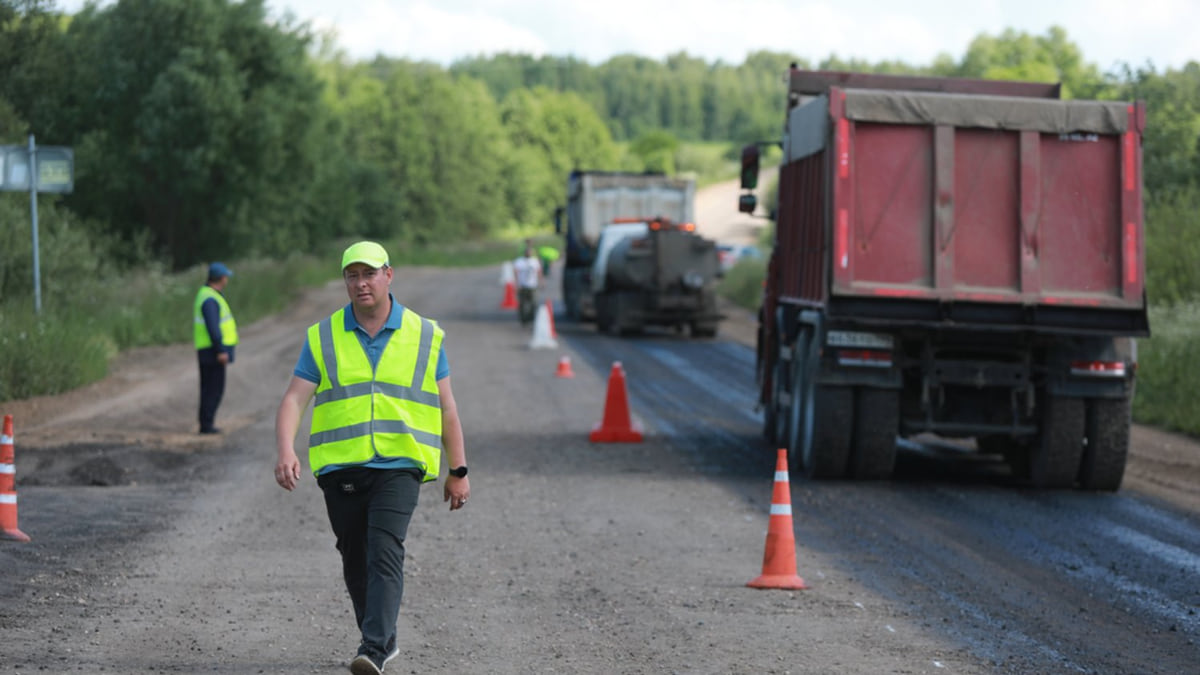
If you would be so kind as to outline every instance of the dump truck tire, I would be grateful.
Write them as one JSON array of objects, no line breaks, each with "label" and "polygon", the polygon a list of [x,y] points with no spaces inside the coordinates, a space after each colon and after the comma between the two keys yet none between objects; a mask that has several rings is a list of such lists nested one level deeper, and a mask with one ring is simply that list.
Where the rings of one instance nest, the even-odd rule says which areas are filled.
[{"label": "dump truck tire", "polygon": [[789,435],[788,418],[788,411],[784,404],[787,399],[785,393],[789,391],[791,384],[791,379],[789,371],[791,363],[779,358],[775,363],[772,377],[771,400],[769,406],[770,429],[765,431],[769,436],[768,441],[773,444],[786,444]]},{"label": "dump truck tire", "polygon": [[845,478],[851,449],[854,409],[854,393],[851,387],[818,385],[809,389],[812,409],[811,420],[811,432],[805,434],[802,453],[804,474],[810,478],[819,479]]},{"label": "dump truck tire", "polygon": [[799,472],[803,466],[803,446],[811,428],[812,410],[808,403],[810,390],[812,386],[809,374],[811,366],[809,350],[810,330],[801,328],[791,350],[791,361],[787,363],[790,370],[788,379],[790,396],[786,407],[780,410],[780,414],[785,417],[786,422],[782,425],[785,433],[779,437],[779,444],[787,450],[790,469]]},{"label": "dump truck tire", "polygon": [[1131,414],[1131,400],[1127,397],[1120,399],[1091,399],[1086,402],[1086,422],[1085,427],[1086,441],[1080,466],[1079,481],[1081,489],[1101,491],[1116,491],[1120,487],[1125,469],[1130,438]]},{"label": "dump truck tire", "polygon": [[1035,488],[1063,488],[1073,486],[1080,471],[1080,463],[1082,458],[1085,427],[1085,409],[1083,399],[1057,395],[1045,395],[1041,429],[1030,449],[1030,480]]},{"label": "dump truck tire", "polygon": [[896,460],[896,439],[899,426],[899,394],[896,390],[859,387],[855,393],[854,430],[850,466],[851,477],[857,479],[876,480],[890,478]]}]

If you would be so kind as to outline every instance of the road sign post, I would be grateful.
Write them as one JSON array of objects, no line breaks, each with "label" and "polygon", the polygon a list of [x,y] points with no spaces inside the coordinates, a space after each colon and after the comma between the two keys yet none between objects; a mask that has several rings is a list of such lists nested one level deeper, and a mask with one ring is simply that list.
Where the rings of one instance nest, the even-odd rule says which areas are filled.
[{"label": "road sign post", "polygon": [[68,193],[73,191],[73,151],[70,147],[51,146],[37,148],[34,135],[30,133],[27,148],[17,145],[0,146],[0,191],[29,191],[31,207],[33,266],[34,282],[34,298],[35,312],[40,314],[41,306],[40,266],[38,235],[37,192]]}]

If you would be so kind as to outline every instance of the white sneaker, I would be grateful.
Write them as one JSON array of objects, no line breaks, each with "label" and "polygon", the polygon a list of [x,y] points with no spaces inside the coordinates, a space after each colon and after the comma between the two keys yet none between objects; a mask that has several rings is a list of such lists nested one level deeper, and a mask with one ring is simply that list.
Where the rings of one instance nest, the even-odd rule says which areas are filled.
[{"label": "white sneaker", "polygon": [[381,666],[381,670],[386,668],[387,663],[399,655],[400,651],[397,645],[394,644],[391,650],[384,659]]},{"label": "white sneaker", "polygon": [[381,667],[374,662],[367,654],[360,654],[354,658],[349,667],[350,671],[353,675],[381,675],[382,671]]}]

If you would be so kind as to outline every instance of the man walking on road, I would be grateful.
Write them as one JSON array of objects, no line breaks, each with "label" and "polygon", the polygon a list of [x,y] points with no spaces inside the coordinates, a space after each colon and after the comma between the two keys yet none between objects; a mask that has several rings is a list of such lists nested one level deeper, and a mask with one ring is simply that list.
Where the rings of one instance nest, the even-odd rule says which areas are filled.
[{"label": "man walking on road", "polygon": [[222,293],[233,273],[224,263],[215,262],[210,265],[206,284],[200,288],[194,300],[194,341],[198,359],[200,383],[199,430],[200,434],[215,434],[221,431],[214,426],[216,413],[224,393],[227,366],[234,361],[234,353],[238,340],[236,321]]},{"label": "man walking on road", "polygon": [[396,626],[403,589],[404,542],[421,484],[438,478],[443,447],[450,467],[442,492],[452,512],[466,505],[470,493],[463,434],[450,382],[441,327],[398,303],[389,291],[394,272],[384,248],[375,242],[358,242],[345,250],[341,267],[350,303],[310,328],[292,378],[279,406],[276,422],[277,462],[274,478],[284,490],[296,488],[301,468],[293,445],[304,409],[315,396],[309,441],[309,465],[322,491],[362,640],[349,669],[356,675],[378,675],[401,648],[396,642]]},{"label": "man walking on road", "polygon": [[534,250],[533,245],[527,242],[523,255],[514,261],[513,266],[517,282],[519,319],[524,326],[530,323],[535,319],[536,303],[536,292],[542,282],[542,265]]}]

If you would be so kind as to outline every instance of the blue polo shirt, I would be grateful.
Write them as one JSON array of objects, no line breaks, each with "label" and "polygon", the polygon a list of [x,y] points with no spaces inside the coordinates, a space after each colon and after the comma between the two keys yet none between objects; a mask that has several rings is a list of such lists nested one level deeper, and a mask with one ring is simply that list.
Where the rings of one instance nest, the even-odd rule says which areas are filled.
[{"label": "blue polo shirt", "polygon": [[[380,356],[394,332],[401,327],[404,307],[389,294],[392,306],[389,316],[382,329],[373,337],[369,336],[357,321],[349,303],[344,309],[344,327],[346,331],[354,330],[373,368],[377,366]],[[344,465],[332,464],[321,468],[319,475],[351,466],[385,469],[403,469],[420,468],[413,460],[406,458],[381,458],[377,457],[364,464]],[[297,377],[318,384],[321,379],[320,372],[307,339],[306,339],[293,373]],[[443,345],[439,351],[436,372],[436,380],[440,380],[450,375],[448,363]]]}]

